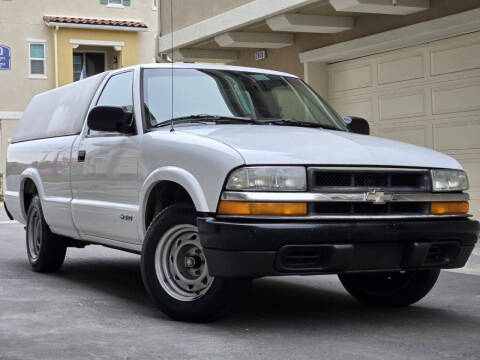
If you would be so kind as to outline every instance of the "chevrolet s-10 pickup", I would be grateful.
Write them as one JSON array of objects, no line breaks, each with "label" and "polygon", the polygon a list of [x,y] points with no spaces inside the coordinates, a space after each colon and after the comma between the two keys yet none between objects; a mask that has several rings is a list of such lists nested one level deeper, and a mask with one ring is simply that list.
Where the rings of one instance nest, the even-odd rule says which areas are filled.
[{"label": "chevrolet s-10 pickup", "polygon": [[479,223],[469,218],[468,179],[460,164],[449,156],[424,148],[370,136],[368,121],[357,117],[341,118],[332,107],[296,76],[273,71],[228,66],[191,64],[154,64],[137,66],[103,73],[35,96],[26,109],[10,143],[7,156],[5,207],[9,216],[25,224],[27,256],[34,271],[51,273],[61,268],[68,248],[97,244],[140,254],[142,279],[151,298],[171,318],[187,321],[208,321],[222,316],[236,303],[252,279],[265,276],[337,274],[346,291],[367,305],[401,307],[417,302],[432,289],[441,270],[464,266],[478,239]]}]

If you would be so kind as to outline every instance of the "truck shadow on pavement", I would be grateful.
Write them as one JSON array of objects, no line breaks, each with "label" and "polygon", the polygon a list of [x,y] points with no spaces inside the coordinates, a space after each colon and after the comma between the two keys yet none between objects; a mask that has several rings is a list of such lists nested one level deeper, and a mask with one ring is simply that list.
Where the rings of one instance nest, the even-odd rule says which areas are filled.
[{"label": "truck shadow on pavement", "polygon": [[[441,326],[446,323],[450,329],[465,326],[465,322],[472,323],[473,319],[450,309],[427,301],[408,308],[398,309],[381,309],[368,307],[358,303],[345,292],[337,280],[333,276],[326,277],[319,276],[311,278],[293,277],[259,279],[254,281],[250,292],[246,293],[233,313],[224,319],[208,324],[209,327],[230,329],[235,328],[242,329],[246,327],[255,328],[290,326],[294,325],[297,331],[321,324],[322,328],[338,329],[343,326],[355,326],[356,330],[375,325],[375,327],[408,325],[408,327]],[[139,266],[139,258],[132,257],[117,259],[91,259],[80,261],[68,261],[60,272],[49,276],[52,281],[59,282],[61,286],[73,286],[81,293],[86,292],[93,293],[96,297],[104,295],[117,306],[125,307],[125,311],[133,311],[147,317],[168,320],[151,302],[143,286]]]},{"label": "truck shadow on pavement", "polygon": [[[478,321],[467,314],[462,314],[460,309],[456,309],[451,294],[449,299],[441,302],[437,299],[444,299],[444,289],[435,290],[423,301],[414,306],[401,309],[385,309],[371,308],[358,303],[344,291],[336,277],[332,276],[316,276],[314,277],[290,277],[258,279],[254,281],[250,292],[246,293],[233,313],[228,317],[206,325],[208,327],[226,330],[252,328],[261,329],[294,326],[296,331],[307,330],[313,326],[332,331],[342,327],[353,327],[357,330],[368,329],[369,326],[382,327],[402,326],[423,328],[434,326],[447,326],[451,330],[456,329],[460,330],[467,325],[475,327],[479,326]],[[150,319],[169,320],[161,311],[157,310],[144,289],[139,267],[140,257],[128,254],[115,257],[110,256],[78,257],[74,254],[66,260],[61,271],[55,274],[37,274],[31,271],[27,262],[16,257],[3,261],[9,277],[19,275],[34,280],[58,296],[62,296],[64,289],[72,289],[79,299],[87,297],[99,299],[126,312],[132,311],[136,314]],[[470,275],[442,273],[437,288],[442,286],[442,277],[452,282],[452,276],[466,277]]]}]

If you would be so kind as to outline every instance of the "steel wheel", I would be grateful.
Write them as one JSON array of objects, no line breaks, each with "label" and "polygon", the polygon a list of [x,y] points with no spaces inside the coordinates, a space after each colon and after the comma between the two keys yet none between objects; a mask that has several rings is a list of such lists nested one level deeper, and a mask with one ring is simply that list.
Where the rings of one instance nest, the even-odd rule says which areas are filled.
[{"label": "steel wheel", "polygon": [[162,287],[171,297],[184,302],[196,300],[202,297],[209,290],[215,278],[209,275],[205,256],[201,245],[197,227],[190,224],[181,224],[173,227],[164,234],[158,243],[155,253],[155,269],[158,280]]},{"label": "steel wheel", "polygon": [[29,254],[32,260],[38,259],[41,247],[42,241],[42,220],[39,213],[35,211],[30,218],[27,228],[28,229],[27,234],[27,241]]}]

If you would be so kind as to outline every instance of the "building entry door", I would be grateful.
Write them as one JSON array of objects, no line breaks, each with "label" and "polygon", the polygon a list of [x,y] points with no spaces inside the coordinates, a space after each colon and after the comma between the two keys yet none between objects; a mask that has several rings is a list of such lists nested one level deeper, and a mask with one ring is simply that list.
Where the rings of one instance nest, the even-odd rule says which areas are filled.
[{"label": "building entry door", "polygon": [[[82,76],[89,77],[106,71],[106,59],[105,61],[106,54],[103,52],[74,52],[74,82],[82,78]],[[83,76],[82,74],[83,70],[85,72]]]}]

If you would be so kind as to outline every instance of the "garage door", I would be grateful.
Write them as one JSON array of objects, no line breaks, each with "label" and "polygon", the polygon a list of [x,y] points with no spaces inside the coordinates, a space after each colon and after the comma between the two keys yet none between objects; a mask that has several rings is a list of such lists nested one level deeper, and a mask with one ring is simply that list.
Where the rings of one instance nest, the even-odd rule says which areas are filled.
[{"label": "garage door", "polygon": [[480,218],[480,32],[470,34],[394,51],[329,65],[329,100],[342,116],[357,115],[369,120],[374,135],[427,147],[449,154],[458,160],[468,172],[470,181],[471,211],[476,217]]}]

